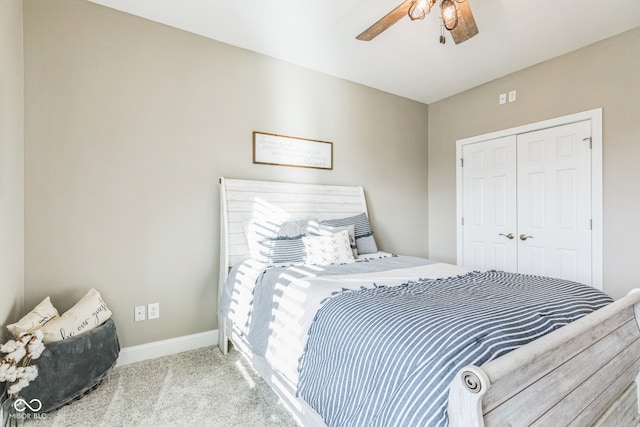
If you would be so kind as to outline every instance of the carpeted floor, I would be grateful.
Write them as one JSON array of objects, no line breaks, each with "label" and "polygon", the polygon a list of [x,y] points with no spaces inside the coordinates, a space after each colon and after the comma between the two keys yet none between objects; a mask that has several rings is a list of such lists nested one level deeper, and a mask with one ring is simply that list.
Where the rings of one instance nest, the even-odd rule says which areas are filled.
[{"label": "carpeted floor", "polygon": [[106,381],[86,396],[56,411],[41,415],[42,419],[26,421],[24,425],[29,427],[60,426],[106,426],[110,427],[117,426],[246,426],[285,427],[297,425],[272,391],[237,352],[232,350],[227,356],[223,356],[216,346],[114,368]]}]

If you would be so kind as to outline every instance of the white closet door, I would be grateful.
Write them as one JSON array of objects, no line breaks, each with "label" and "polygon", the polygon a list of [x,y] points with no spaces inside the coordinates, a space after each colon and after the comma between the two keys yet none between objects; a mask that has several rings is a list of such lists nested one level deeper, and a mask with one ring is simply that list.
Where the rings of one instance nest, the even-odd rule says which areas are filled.
[{"label": "white closet door", "polygon": [[463,265],[479,270],[494,269],[513,272],[517,272],[516,203],[516,136],[505,137],[463,146],[463,217],[464,221],[463,232]]},{"label": "white closet door", "polygon": [[590,121],[586,121],[523,134],[517,135],[518,253],[518,272],[555,277],[591,284],[591,153],[590,146],[591,128]]}]

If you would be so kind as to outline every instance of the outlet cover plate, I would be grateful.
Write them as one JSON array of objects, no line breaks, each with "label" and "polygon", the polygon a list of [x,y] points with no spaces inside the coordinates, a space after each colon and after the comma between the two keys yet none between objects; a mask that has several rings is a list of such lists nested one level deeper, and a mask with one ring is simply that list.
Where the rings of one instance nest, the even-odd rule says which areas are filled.
[{"label": "outlet cover plate", "polygon": [[150,305],[149,303],[147,307],[148,311],[148,318],[149,320],[154,319],[156,319],[160,317],[159,307],[159,303],[151,303]]}]

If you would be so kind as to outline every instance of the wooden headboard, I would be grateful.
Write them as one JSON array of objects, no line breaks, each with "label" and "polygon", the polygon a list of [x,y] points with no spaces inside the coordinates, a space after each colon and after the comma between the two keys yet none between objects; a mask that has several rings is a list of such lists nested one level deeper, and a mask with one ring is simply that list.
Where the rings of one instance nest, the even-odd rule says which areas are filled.
[{"label": "wooden headboard", "polygon": [[220,205],[221,209],[220,246],[220,287],[224,284],[230,268],[243,260],[251,258],[244,230],[244,224],[249,220],[260,217],[278,218],[284,220],[306,217],[314,217],[321,220],[345,217],[368,211],[362,186],[344,186],[245,180],[220,178]]}]

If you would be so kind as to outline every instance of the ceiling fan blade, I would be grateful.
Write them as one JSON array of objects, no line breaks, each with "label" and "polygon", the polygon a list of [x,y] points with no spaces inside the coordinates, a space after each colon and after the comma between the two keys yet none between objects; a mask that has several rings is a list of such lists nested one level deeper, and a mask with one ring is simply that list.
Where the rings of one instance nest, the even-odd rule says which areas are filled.
[{"label": "ceiling fan blade", "polygon": [[406,0],[401,4],[356,37],[356,39],[364,41],[369,41],[376,37],[397,22],[402,18],[407,15],[410,5],[411,7],[412,0]]},{"label": "ceiling fan blade", "polygon": [[458,22],[455,28],[450,32],[456,45],[469,39],[474,36],[479,32],[469,5],[469,0],[465,0],[463,3],[456,3],[458,10]]}]

